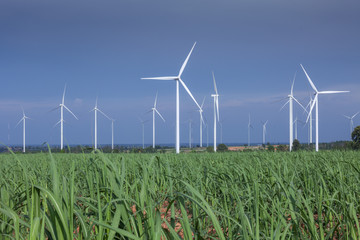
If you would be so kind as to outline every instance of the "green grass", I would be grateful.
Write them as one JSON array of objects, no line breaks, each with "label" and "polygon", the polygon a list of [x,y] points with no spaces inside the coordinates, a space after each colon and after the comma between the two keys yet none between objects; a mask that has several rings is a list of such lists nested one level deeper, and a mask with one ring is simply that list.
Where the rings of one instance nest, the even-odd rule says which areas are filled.
[{"label": "green grass", "polygon": [[360,152],[351,152],[330,151],[316,153],[310,152],[282,153],[255,152],[243,153],[227,153],[161,154],[157,155],[145,154],[104,154],[100,152],[89,154],[0,154],[0,239],[180,239],[356,239],[360,238],[359,220],[360,208]]}]

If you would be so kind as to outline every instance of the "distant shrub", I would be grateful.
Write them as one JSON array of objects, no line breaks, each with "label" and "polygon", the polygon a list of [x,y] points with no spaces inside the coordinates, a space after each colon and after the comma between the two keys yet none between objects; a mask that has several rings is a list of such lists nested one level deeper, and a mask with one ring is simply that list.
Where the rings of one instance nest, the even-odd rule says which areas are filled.
[{"label": "distant shrub", "polygon": [[212,146],[208,146],[206,149],[207,152],[214,152],[214,150]]},{"label": "distant shrub", "polygon": [[268,151],[273,152],[275,151],[275,147],[273,145],[269,145],[267,148]]},{"label": "distant shrub", "polygon": [[285,145],[281,145],[283,144],[279,145],[278,144],[277,151],[288,151],[288,147]]},{"label": "distant shrub", "polygon": [[222,152],[228,151],[228,147],[224,144],[219,144],[217,147],[217,151]]}]

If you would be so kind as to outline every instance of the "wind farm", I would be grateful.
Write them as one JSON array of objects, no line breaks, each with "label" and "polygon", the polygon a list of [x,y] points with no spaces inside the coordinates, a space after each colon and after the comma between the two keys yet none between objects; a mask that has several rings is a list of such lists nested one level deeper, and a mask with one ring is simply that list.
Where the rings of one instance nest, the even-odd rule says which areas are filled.
[{"label": "wind farm", "polygon": [[84,0],[51,2],[47,1],[3,0],[0,4],[0,82],[0,239],[65,239],[147,240],[234,239],[360,239],[360,117],[360,81],[359,42],[360,2],[322,0],[310,2],[268,1],[114,1]]}]

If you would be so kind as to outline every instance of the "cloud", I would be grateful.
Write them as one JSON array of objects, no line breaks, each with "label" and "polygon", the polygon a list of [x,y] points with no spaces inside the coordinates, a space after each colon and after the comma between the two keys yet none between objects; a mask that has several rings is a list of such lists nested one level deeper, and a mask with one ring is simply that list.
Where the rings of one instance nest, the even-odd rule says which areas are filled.
[{"label": "cloud", "polygon": [[83,99],[77,98],[76,98],[73,103],[74,107],[81,107],[83,104]]}]

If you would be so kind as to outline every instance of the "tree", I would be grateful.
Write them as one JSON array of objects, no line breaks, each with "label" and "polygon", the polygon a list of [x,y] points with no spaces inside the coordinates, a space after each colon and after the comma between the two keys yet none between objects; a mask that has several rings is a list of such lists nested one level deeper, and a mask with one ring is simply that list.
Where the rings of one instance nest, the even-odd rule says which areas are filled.
[{"label": "tree", "polygon": [[219,144],[217,148],[217,149],[219,152],[223,152],[228,151],[228,147],[224,144]]},{"label": "tree", "polygon": [[293,151],[297,151],[300,150],[301,146],[299,141],[296,139],[294,139],[293,144],[293,148],[292,149]]},{"label": "tree", "polygon": [[356,150],[360,149],[360,126],[357,126],[353,131],[351,135],[352,141],[353,139],[353,149],[357,149]]},{"label": "tree", "polygon": [[206,148],[206,151],[211,153],[215,151],[214,150],[213,147],[209,146]]}]

